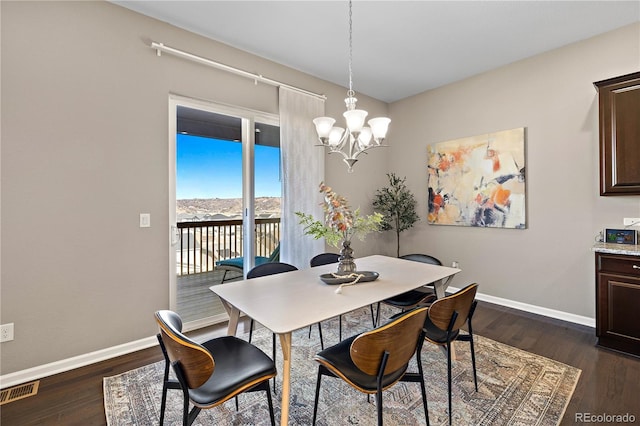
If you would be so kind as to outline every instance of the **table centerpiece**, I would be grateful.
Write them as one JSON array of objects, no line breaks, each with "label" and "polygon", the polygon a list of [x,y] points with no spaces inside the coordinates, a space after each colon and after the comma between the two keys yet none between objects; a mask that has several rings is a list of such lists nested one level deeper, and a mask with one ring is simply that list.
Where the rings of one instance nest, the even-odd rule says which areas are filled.
[{"label": "table centerpiece", "polygon": [[312,215],[301,212],[294,213],[299,217],[299,222],[304,228],[304,234],[312,236],[316,239],[324,238],[328,244],[337,248],[341,246],[338,269],[339,274],[356,272],[356,267],[351,246],[351,240],[355,236],[362,240],[370,233],[379,231],[384,216],[376,212],[370,215],[362,215],[359,208],[351,210],[345,198],[337,194],[328,186],[321,182],[319,186],[319,192],[323,194],[324,198],[322,205],[325,213],[324,221],[317,220]]}]

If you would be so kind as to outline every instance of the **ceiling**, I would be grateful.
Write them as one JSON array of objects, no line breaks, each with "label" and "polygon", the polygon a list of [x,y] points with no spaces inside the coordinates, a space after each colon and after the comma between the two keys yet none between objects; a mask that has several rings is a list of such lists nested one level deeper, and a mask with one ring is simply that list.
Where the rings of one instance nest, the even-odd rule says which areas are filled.
[{"label": "ceiling", "polygon": [[[640,22],[640,0],[628,1],[373,1],[355,0],[352,9],[353,31],[353,87],[355,91],[386,102],[392,102],[532,56],[636,22]],[[111,2],[149,16],[348,88],[348,1],[126,1],[118,0]],[[190,46],[170,46],[188,52]],[[264,75],[278,81],[278,75]],[[246,70],[259,74],[261,70]],[[640,64],[640,52],[630,52],[638,55]]]}]

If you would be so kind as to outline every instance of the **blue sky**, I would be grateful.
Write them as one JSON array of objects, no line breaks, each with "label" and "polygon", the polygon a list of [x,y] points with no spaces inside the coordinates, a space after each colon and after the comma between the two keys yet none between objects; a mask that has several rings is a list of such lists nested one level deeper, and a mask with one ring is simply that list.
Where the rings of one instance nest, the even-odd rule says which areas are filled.
[{"label": "blue sky", "polygon": [[[177,170],[176,199],[207,198],[240,198],[242,194],[242,176],[241,143],[180,134],[177,134]],[[256,184],[255,193],[256,197],[281,197],[281,185],[279,172],[280,162],[278,148],[256,145],[255,150],[255,162],[256,166],[255,175]]]}]

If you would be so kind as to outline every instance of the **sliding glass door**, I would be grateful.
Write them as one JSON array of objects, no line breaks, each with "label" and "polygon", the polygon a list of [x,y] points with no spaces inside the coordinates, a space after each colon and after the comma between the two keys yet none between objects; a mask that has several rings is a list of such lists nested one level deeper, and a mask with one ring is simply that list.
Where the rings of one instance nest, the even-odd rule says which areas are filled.
[{"label": "sliding glass door", "polygon": [[226,314],[218,298],[208,288],[214,285],[240,278],[253,265],[255,256],[270,257],[279,245],[280,203],[281,196],[279,127],[277,117],[252,111],[177,97],[170,97],[170,184],[171,258],[176,264],[171,266],[170,306],[182,316],[188,328],[195,328],[226,320]]}]

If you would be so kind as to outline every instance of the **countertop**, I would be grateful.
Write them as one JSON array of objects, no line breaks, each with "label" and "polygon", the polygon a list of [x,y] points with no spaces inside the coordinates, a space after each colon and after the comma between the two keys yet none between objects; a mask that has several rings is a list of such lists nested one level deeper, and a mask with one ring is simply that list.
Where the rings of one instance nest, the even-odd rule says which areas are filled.
[{"label": "countertop", "polygon": [[617,244],[607,243],[595,243],[592,249],[595,252],[614,254],[628,255],[635,256],[640,256],[640,245]]}]

